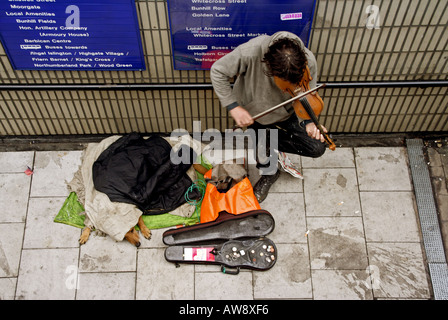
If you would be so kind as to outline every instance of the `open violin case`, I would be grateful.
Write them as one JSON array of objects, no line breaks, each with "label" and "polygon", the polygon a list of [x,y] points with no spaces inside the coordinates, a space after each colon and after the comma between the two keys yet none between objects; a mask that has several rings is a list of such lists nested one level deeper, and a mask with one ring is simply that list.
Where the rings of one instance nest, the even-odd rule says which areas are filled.
[{"label": "open violin case", "polygon": [[274,230],[275,224],[272,214],[265,210],[259,209],[236,215],[230,214],[224,211],[220,212],[216,220],[191,226],[168,230],[163,233],[163,242],[168,246],[165,251],[165,260],[174,263],[195,263],[220,265],[222,273],[233,274],[238,274],[241,268],[257,270],[267,270],[273,267],[277,259],[277,249],[273,241],[265,237]]}]

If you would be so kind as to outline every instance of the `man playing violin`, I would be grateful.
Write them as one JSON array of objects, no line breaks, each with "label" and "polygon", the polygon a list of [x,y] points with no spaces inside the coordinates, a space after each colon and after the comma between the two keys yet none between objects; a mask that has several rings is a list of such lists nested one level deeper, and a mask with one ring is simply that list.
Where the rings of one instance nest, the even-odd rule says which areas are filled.
[{"label": "man playing violin", "polygon": [[[281,31],[271,36],[263,35],[252,39],[236,48],[231,52],[221,58],[212,65],[210,75],[214,89],[221,103],[229,112],[235,121],[237,126],[253,128],[256,133],[259,129],[278,130],[278,151],[296,154],[303,156],[316,158],[322,156],[326,149],[324,137],[312,121],[299,118],[294,111],[292,103],[280,108],[254,121],[252,117],[291,98],[291,94],[287,92],[287,88],[295,88],[302,79],[307,65],[311,74],[310,88],[316,88],[317,70],[316,60],[312,52],[306,48],[299,37],[289,32]],[[259,202],[263,201],[266,197],[272,184],[277,180],[280,173],[276,166],[270,173],[262,170],[268,166],[257,159],[257,165],[262,175],[254,187],[254,192]],[[231,79],[235,79],[232,89]]]}]

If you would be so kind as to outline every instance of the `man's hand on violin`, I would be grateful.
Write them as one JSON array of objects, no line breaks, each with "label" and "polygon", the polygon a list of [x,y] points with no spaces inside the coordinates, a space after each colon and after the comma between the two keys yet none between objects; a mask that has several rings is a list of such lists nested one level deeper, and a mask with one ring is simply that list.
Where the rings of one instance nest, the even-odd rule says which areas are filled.
[{"label": "man's hand on violin", "polygon": [[[325,142],[325,138],[324,137],[321,133],[319,129],[317,127],[313,122],[306,124],[306,131],[308,135],[312,138],[317,139],[315,140],[320,140],[321,142]],[[325,133],[327,133],[327,129],[323,126],[321,127],[323,128]]]},{"label": "man's hand on violin", "polygon": [[240,106],[238,106],[230,110],[230,114],[233,118],[235,121],[237,126],[242,127],[240,128],[246,127],[254,123],[254,121],[252,117],[247,110]]}]

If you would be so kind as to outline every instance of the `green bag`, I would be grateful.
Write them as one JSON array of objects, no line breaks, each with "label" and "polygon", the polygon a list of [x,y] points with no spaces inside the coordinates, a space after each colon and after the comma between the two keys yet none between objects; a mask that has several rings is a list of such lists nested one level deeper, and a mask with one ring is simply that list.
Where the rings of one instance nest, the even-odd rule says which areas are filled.
[{"label": "green bag", "polygon": [[85,226],[84,224],[85,216],[83,213],[85,210],[81,203],[78,200],[77,194],[75,192],[71,192],[65,201],[62,207],[59,212],[54,219],[54,222],[62,223],[70,225],[76,227],[80,228],[84,228]]}]

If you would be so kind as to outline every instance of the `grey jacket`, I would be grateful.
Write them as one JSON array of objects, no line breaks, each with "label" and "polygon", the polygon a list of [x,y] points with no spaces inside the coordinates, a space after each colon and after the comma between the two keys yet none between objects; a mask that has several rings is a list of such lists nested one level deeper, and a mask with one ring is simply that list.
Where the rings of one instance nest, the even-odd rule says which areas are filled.
[{"label": "grey jacket", "polygon": [[[271,43],[277,39],[286,37],[296,39],[303,45],[299,37],[289,32],[281,31],[271,36],[263,35],[252,39],[245,43],[240,45],[231,52],[221,58],[212,65],[210,75],[214,89],[223,107],[231,108],[237,106],[242,106],[253,116],[291,98],[289,94],[283,93],[275,84],[272,78],[264,74],[265,64],[261,62]],[[270,124],[285,120],[294,112],[292,108],[283,107],[257,120],[261,124]],[[304,47],[305,52],[307,56],[312,80],[310,83],[310,88],[316,87],[317,71],[317,65],[316,60],[312,52]],[[233,89],[231,88],[230,79],[237,76]]]}]

